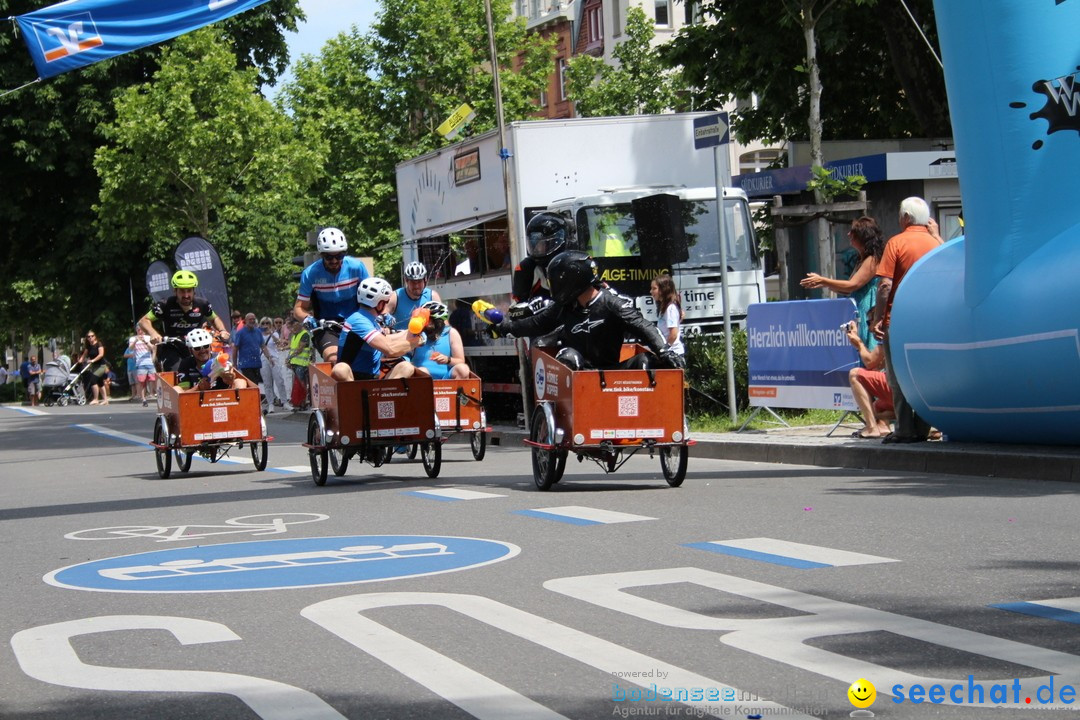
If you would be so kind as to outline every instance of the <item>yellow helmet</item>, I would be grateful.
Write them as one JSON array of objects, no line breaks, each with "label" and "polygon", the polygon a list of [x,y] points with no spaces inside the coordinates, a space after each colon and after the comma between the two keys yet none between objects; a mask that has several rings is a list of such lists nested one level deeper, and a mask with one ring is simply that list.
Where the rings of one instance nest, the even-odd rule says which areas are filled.
[{"label": "yellow helmet", "polygon": [[173,288],[196,288],[198,285],[198,279],[194,272],[186,270],[179,270],[171,277],[171,284]]}]

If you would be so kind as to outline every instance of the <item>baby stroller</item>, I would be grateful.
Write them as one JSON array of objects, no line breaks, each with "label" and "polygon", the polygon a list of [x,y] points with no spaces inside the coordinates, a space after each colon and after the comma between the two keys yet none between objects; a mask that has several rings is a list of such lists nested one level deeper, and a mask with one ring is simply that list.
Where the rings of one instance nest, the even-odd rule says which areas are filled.
[{"label": "baby stroller", "polygon": [[42,379],[42,396],[44,405],[49,406],[55,404],[66,406],[72,401],[79,405],[86,405],[86,400],[85,390],[80,378],[89,366],[84,364],[78,372],[72,371],[70,358],[66,355],[62,355],[45,364]]}]

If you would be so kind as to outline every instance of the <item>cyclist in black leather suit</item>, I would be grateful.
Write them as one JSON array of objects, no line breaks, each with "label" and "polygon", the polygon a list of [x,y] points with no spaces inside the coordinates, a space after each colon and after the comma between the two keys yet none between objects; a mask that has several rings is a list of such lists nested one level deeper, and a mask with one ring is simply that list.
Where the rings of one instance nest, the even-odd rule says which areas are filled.
[{"label": "cyclist in black leather suit", "polygon": [[645,320],[631,298],[603,285],[597,277],[596,265],[585,252],[565,251],[554,257],[548,267],[554,303],[538,314],[517,320],[506,320],[492,327],[493,334],[500,336],[536,337],[559,329],[558,336],[561,347],[555,357],[572,369],[645,369],[652,365],[652,355],[642,352],[621,364],[619,358],[624,336],[632,336],[650,349],[665,367],[684,367],[683,358],[672,351],[655,326]]}]

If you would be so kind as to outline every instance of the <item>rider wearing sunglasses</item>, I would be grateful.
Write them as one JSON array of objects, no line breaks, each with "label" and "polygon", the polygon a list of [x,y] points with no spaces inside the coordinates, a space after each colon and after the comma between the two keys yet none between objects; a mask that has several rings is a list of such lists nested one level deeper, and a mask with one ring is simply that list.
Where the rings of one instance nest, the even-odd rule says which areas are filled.
[{"label": "rider wearing sunglasses", "polygon": [[357,258],[347,256],[348,245],[345,235],[338,228],[326,228],[319,232],[316,245],[321,258],[307,267],[301,275],[298,293],[292,314],[312,332],[313,342],[325,361],[333,363],[337,360],[340,330],[318,327],[318,320],[330,320],[341,322],[358,310],[356,295],[361,281],[369,277],[366,266]]}]

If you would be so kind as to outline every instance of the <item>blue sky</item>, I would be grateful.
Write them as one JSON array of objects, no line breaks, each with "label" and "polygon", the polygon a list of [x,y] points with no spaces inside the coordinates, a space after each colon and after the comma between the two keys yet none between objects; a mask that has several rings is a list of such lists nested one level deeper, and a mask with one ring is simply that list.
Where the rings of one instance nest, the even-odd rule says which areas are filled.
[{"label": "blue sky", "polygon": [[[326,41],[354,25],[364,32],[374,20],[376,12],[381,7],[376,0],[301,0],[300,4],[307,17],[307,21],[300,25],[297,33],[286,33],[291,62],[295,62],[303,54],[317,55]],[[282,84],[291,79],[291,73],[287,72],[270,91],[271,96],[281,88]]]}]

